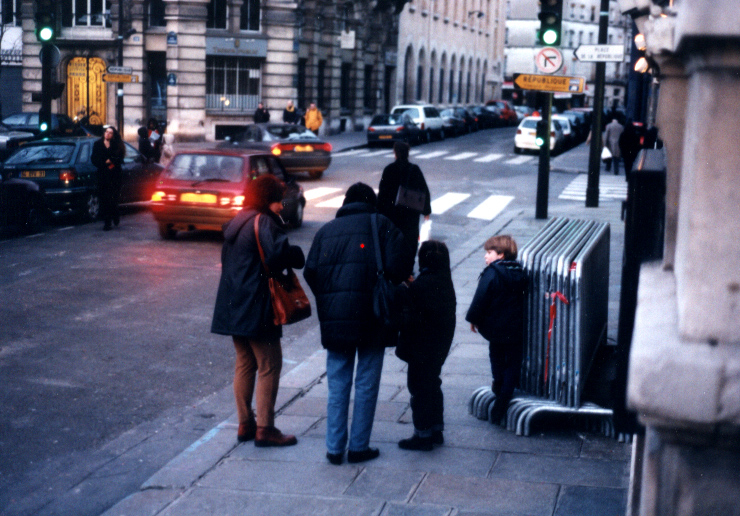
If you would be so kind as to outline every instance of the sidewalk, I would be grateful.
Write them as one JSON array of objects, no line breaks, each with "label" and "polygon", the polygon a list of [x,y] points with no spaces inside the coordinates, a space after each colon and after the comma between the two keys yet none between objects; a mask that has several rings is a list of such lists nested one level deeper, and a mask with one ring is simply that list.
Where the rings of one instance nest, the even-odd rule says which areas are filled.
[{"label": "sidewalk", "polygon": [[[529,437],[521,437],[470,415],[467,408],[472,391],[491,382],[486,343],[479,335],[471,333],[464,318],[483,264],[482,241],[496,233],[510,233],[523,245],[547,222],[535,219],[533,210],[507,210],[452,253],[453,277],[458,297],[458,323],[453,347],[443,370],[446,428],[444,445],[426,453],[400,450],[396,442],[412,434],[405,366],[391,351],[387,352],[371,444],[382,451],[378,459],[358,465],[331,466],[325,458],[326,385],[324,352],[320,350],[281,379],[276,426],[299,437],[299,445],[283,449],[257,448],[251,443],[236,443],[236,414],[209,431],[144,483],[140,489],[106,512],[105,516],[159,515],[166,516],[205,515],[372,515],[377,516],[408,515],[617,516],[625,513],[629,472],[630,446],[609,438],[540,423]],[[611,224],[610,303],[609,338],[616,338],[623,230],[619,202],[608,202],[593,210],[573,201],[559,201],[552,191],[548,215],[607,221]],[[351,146],[358,138],[345,137],[334,147]],[[584,154],[580,148],[561,158],[579,164],[573,152]]]}]

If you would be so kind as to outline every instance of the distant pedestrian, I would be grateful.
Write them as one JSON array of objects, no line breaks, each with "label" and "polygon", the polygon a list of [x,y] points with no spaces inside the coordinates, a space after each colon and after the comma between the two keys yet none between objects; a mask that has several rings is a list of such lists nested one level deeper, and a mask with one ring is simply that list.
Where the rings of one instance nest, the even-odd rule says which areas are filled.
[{"label": "distant pedestrian", "polygon": [[317,107],[315,103],[312,102],[309,107],[304,116],[305,120],[305,127],[313,132],[318,136],[319,130],[323,122],[323,118],[321,112]]},{"label": "distant pedestrian", "polygon": [[155,151],[149,139],[148,135],[148,131],[146,127],[142,126],[137,130],[138,138],[138,150],[141,155],[149,162],[155,161]]},{"label": "distant pedestrian", "polygon": [[111,223],[118,227],[120,221],[119,204],[122,181],[122,165],[125,154],[124,144],[117,130],[111,126],[107,126],[102,137],[93,144],[91,156],[91,162],[97,169],[97,175],[100,215],[104,222],[103,231],[111,230]]},{"label": "distant pedestrian", "polygon": [[[280,216],[285,185],[273,175],[265,174],[249,182],[244,192],[244,209],[224,225],[224,242],[221,256],[222,268],[211,329],[213,333],[231,336],[236,352],[234,388],[239,424],[237,438],[240,442],[255,440],[255,447],[288,446],[297,444],[295,436],[284,434],[274,426],[275,408],[283,359],[281,346],[282,326],[274,324],[268,279],[258,248],[258,238],[264,253],[264,259],[271,271],[280,272],[288,268],[301,269],[304,264],[304,255],[300,247],[290,245]],[[252,408],[252,398],[256,395],[256,416]]]},{"label": "distant pedestrian", "polygon": [[301,118],[297,110],[294,105],[292,100],[289,100],[286,107],[283,112],[283,122],[290,124],[298,124]]},{"label": "distant pedestrian", "polygon": [[269,122],[270,118],[270,114],[268,110],[264,106],[262,102],[259,102],[254,114],[254,123],[264,123]]},{"label": "distant pedestrian", "polygon": [[164,168],[169,164],[171,160],[174,155],[174,135],[169,133],[165,133],[162,137],[163,141],[162,148],[162,153],[160,159],[160,163]]},{"label": "distant pedestrian", "polygon": [[[337,211],[336,218],[319,229],[315,236],[307,258],[304,276],[315,296],[321,332],[321,341],[328,354],[326,360],[328,391],[326,444],[329,463],[337,465],[342,464],[345,450],[348,446],[347,460],[351,463],[363,462],[379,457],[379,449],[369,447],[386,346],[396,346],[396,338],[381,332],[373,311],[373,290],[378,278],[371,218],[376,217],[379,242],[384,269],[388,278],[397,283],[404,279],[405,252],[402,233],[384,216],[376,213],[376,195],[371,187],[362,183],[356,183],[347,190],[342,207]],[[348,435],[348,412],[354,382],[354,404],[351,429]]]},{"label": "distant pedestrian", "polygon": [[158,121],[154,118],[150,118],[147,123],[147,127],[149,139],[153,149],[154,149],[154,161],[158,163],[161,155],[161,132]]},{"label": "distant pedestrian", "polygon": [[621,154],[624,160],[625,171],[628,179],[632,169],[633,165],[639,151],[643,147],[645,132],[642,123],[629,120],[628,121],[619,139],[619,146]]},{"label": "distant pedestrian", "polygon": [[479,278],[478,285],[465,319],[471,323],[471,331],[480,333],[489,343],[489,355],[493,379],[492,388],[495,398],[491,413],[491,422],[499,425],[506,414],[509,403],[518,384],[523,354],[525,302],[528,283],[526,275],[517,261],[517,244],[509,234],[490,237],[484,245],[486,266]]},{"label": "distant pedestrian", "polygon": [[612,157],[606,160],[606,171],[609,172],[613,163],[614,166],[614,175],[618,175],[619,171],[619,163],[621,160],[621,154],[619,144],[619,140],[625,128],[618,122],[617,118],[613,118],[609,124],[605,127],[603,143],[606,148],[608,148],[611,153]]},{"label": "distant pedestrian", "polygon": [[419,275],[405,288],[400,289],[404,315],[404,322],[396,351],[398,357],[408,363],[407,386],[411,396],[410,401],[414,431],[412,437],[398,441],[399,448],[410,450],[431,451],[434,445],[443,445],[444,417],[444,401],[442,389],[441,372],[452,343],[456,324],[456,297],[451,275],[449,252],[444,242],[429,240],[421,244],[419,251]]},{"label": "distant pedestrian", "polygon": [[[409,162],[409,145],[404,142],[396,142],[393,147],[396,160],[384,168],[379,184],[378,199],[378,211],[388,217],[403,233],[408,247],[409,275],[412,271],[419,239],[419,229],[420,215],[427,221],[431,214],[430,193],[422,171],[418,166]],[[403,202],[399,196],[399,192],[402,188],[408,192],[411,191],[419,202],[417,206],[411,206]]]}]

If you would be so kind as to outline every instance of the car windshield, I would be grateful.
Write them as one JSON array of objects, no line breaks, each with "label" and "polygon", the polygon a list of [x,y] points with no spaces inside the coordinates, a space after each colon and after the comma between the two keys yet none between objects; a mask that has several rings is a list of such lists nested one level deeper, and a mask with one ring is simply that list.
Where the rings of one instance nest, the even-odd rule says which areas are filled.
[{"label": "car windshield", "polygon": [[243,158],[235,156],[227,156],[215,154],[180,154],[175,156],[169,170],[169,177],[181,180],[190,180],[198,182],[206,181],[237,182],[242,181]]},{"label": "car windshield", "polygon": [[294,125],[279,125],[275,126],[267,126],[264,141],[287,140],[306,140],[304,139],[318,140],[317,136],[311,131],[302,126]]},{"label": "car windshield", "polygon": [[529,118],[524,120],[523,120],[521,124],[521,128],[532,129],[536,129],[537,125],[538,119],[535,119]]},{"label": "car windshield", "polygon": [[10,157],[5,162],[6,165],[17,165],[19,164],[28,165],[40,163],[65,163],[70,161],[75,149],[75,144],[67,144],[51,143],[43,145],[27,145],[20,148]]},{"label": "car windshield", "polygon": [[454,116],[454,112],[453,110],[448,108],[441,111],[440,114],[441,116],[446,117]]},{"label": "car windshield", "polygon": [[414,108],[408,107],[410,108],[395,108],[393,111],[394,114],[407,113],[413,118],[419,118],[420,116],[420,112],[418,108]]}]

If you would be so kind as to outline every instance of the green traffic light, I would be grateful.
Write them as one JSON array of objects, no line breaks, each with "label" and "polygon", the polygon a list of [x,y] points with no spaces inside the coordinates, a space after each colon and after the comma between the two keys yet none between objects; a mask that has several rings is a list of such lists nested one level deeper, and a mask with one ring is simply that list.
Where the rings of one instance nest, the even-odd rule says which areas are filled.
[{"label": "green traffic light", "polygon": [[542,39],[545,44],[551,45],[557,42],[558,38],[558,34],[555,30],[549,29],[547,30],[546,30],[542,36]]},{"label": "green traffic light", "polygon": [[41,122],[39,126],[40,131],[43,132],[47,131],[48,129],[48,124],[45,122]]},{"label": "green traffic light", "polygon": [[43,41],[50,41],[53,37],[53,29],[50,27],[44,27],[39,30],[39,38]]},{"label": "green traffic light", "polygon": [[536,137],[535,142],[538,147],[542,147],[544,144],[544,139],[541,137]]}]

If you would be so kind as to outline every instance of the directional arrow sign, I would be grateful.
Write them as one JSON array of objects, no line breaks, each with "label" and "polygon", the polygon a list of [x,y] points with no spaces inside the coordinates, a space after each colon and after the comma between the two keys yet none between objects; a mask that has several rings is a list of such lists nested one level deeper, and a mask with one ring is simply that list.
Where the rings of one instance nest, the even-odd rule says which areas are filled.
[{"label": "directional arrow sign", "polygon": [[524,74],[514,74],[514,85],[519,88],[529,90],[552,92],[579,93],[583,92],[585,81],[583,77],[562,76],[548,75]]},{"label": "directional arrow sign", "polygon": [[129,75],[133,73],[133,68],[131,67],[115,66],[109,66],[107,69],[107,73],[112,74],[120,74]]},{"label": "directional arrow sign", "polygon": [[139,75],[121,74],[113,74],[107,73],[103,75],[103,82],[129,83],[138,83]]},{"label": "directional arrow sign", "polygon": [[574,53],[577,59],[584,62],[622,62],[624,59],[624,45],[580,45],[575,49]]}]

